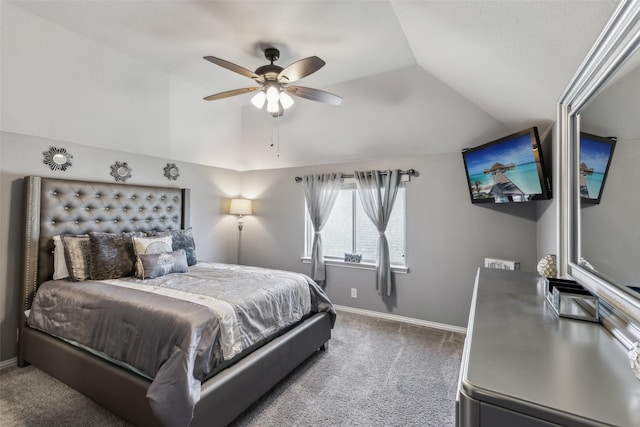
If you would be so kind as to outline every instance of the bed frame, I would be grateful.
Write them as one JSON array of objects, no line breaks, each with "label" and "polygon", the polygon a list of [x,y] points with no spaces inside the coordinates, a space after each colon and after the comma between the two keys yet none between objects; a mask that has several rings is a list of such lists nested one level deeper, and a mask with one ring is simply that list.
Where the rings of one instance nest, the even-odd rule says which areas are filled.
[{"label": "bed frame", "polygon": [[[53,236],[59,234],[84,234],[91,231],[118,232],[180,229],[189,227],[189,189],[157,187],[110,183],[66,180],[31,176],[25,178],[25,205],[24,262],[20,314],[29,310],[38,286],[53,276]],[[318,313],[308,318],[289,331],[259,348],[203,383],[201,397],[195,408],[194,418],[190,426],[224,426],[228,424],[318,349],[326,349],[331,335],[331,320],[328,313]],[[64,382],[135,425],[154,426],[161,425],[152,413],[146,394],[151,381],[91,353],[27,326],[26,316],[21,315],[18,338],[18,366],[23,367],[31,364]]]}]

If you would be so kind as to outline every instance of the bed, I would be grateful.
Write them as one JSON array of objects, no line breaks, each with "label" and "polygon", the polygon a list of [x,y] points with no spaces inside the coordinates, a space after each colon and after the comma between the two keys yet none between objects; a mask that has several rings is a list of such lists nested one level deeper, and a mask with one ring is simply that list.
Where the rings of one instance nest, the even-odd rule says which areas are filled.
[{"label": "bed", "polygon": [[[153,384],[152,379],[86,348],[29,326],[27,318],[39,288],[55,287],[60,281],[51,282],[54,270],[53,255],[53,237],[58,235],[115,234],[127,232],[140,232],[165,234],[189,229],[189,193],[187,189],[169,188],[36,177],[26,177],[24,182],[25,194],[24,266],[22,286],[22,304],[20,312],[26,314],[19,324],[18,343],[18,365],[22,367],[31,364],[64,382],[135,425],[151,426],[176,424],[156,412],[147,395]],[[279,329],[276,333],[238,350],[238,354],[218,366],[214,375],[202,381],[189,426],[223,426],[228,424],[314,352],[328,347],[335,315],[329,301],[312,295],[311,311],[296,322]],[[286,272],[267,273],[256,268],[253,273],[269,276],[290,274]],[[210,267],[199,262],[189,269],[195,271]],[[232,269],[233,276],[239,267],[212,265],[218,269]],[[105,281],[99,285],[108,287],[111,281]],[[135,283],[125,286],[139,286]]]}]

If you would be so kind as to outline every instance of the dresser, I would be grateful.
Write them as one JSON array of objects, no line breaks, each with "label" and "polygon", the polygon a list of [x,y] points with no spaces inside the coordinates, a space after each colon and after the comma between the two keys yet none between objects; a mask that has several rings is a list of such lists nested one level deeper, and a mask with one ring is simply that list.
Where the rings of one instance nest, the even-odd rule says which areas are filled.
[{"label": "dresser", "polygon": [[544,299],[542,279],[536,273],[480,268],[477,273],[461,367],[456,406],[456,418],[458,427],[476,427],[609,426],[640,427],[640,383],[631,372],[626,349],[599,323],[557,317]]}]

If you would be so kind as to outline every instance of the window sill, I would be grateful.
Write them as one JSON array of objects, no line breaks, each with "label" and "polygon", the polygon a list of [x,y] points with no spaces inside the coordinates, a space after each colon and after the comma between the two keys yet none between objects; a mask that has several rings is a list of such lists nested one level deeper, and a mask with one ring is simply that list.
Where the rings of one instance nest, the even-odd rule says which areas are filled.
[{"label": "window sill", "polygon": [[[346,262],[342,260],[336,259],[329,259],[325,258],[325,265],[332,266],[357,269],[370,270],[376,270],[376,264],[367,262],[354,263],[352,262]],[[406,274],[409,273],[409,268],[405,266],[392,265],[390,270],[394,273]],[[301,261],[306,264],[311,264],[311,257],[301,257]]]}]

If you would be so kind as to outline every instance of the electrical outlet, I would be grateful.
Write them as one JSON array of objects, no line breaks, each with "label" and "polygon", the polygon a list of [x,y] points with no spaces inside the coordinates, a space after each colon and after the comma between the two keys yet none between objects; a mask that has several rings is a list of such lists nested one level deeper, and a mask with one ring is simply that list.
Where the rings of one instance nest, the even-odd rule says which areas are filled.
[{"label": "electrical outlet", "polygon": [[351,288],[351,298],[357,298],[357,288]]}]

